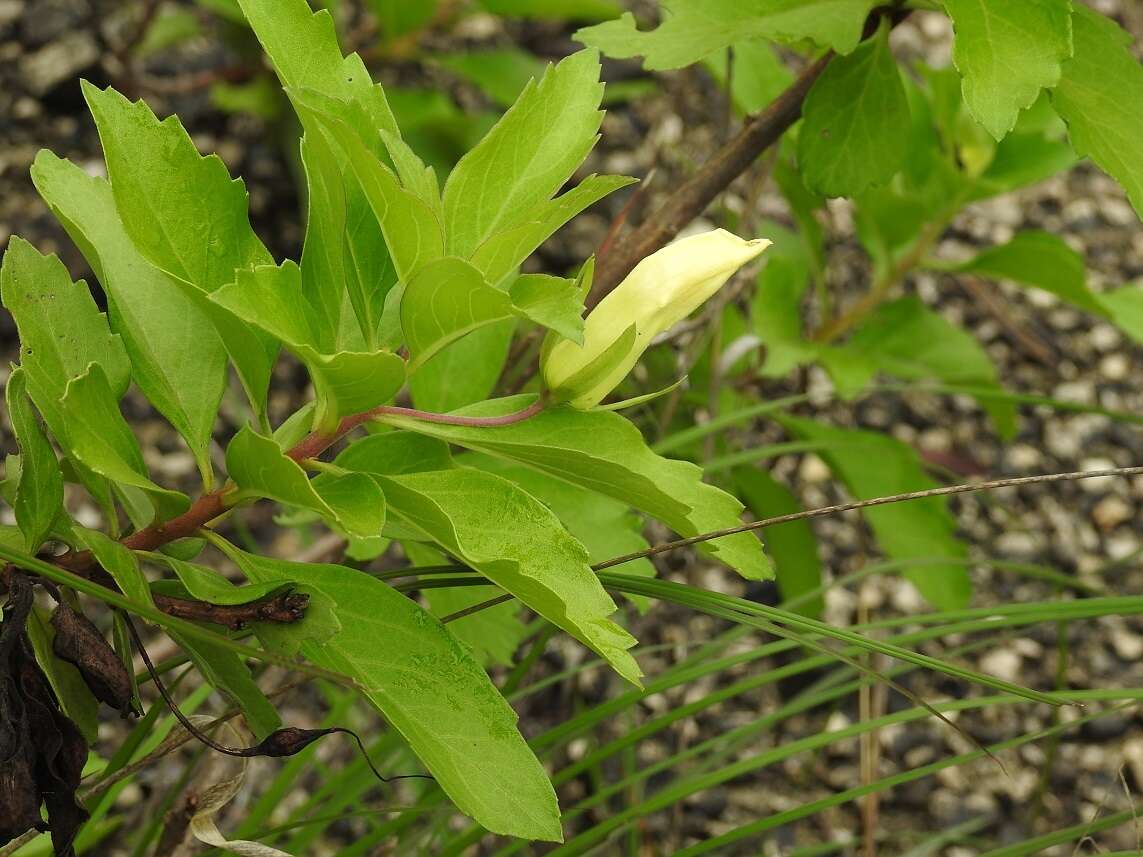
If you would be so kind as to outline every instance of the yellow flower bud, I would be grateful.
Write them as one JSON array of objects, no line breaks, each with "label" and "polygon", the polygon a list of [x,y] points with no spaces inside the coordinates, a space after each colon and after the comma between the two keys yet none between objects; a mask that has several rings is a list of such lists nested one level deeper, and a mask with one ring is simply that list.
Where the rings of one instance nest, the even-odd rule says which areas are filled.
[{"label": "yellow flower bud", "polygon": [[581,409],[594,407],[624,379],[656,336],[682,320],[715,294],[739,268],[759,255],[772,243],[766,239],[744,240],[720,228],[679,240],[643,259],[619,285],[598,304],[585,320],[583,346],[567,340],[549,343],[541,357],[541,368],[546,385],[555,399]]}]

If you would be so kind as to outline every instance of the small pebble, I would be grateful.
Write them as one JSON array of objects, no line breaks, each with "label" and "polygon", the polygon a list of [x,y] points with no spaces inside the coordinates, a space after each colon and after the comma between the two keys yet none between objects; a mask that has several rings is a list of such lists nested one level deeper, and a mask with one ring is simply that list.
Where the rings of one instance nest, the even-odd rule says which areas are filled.
[{"label": "small pebble", "polygon": [[980,666],[982,670],[996,677],[1012,682],[1016,682],[1020,676],[1023,660],[1019,654],[1007,648],[1000,648],[989,652],[980,659]]},{"label": "small pebble", "polygon": [[1111,633],[1110,642],[1117,655],[1123,660],[1129,662],[1135,662],[1143,657],[1143,635],[1137,634],[1125,628],[1119,628]]},{"label": "small pebble", "polygon": [[1113,353],[1107,355],[1100,361],[1099,370],[1102,376],[1109,381],[1121,381],[1126,379],[1130,373],[1131,367],[1129,358],[1124,353]]},{"label": "small pebble", "polygon": [[1028,444],[1015,444],[1004,453],[1008,466],[1015,472],[1030,472],[1040,467],[1043,457],[1041,451],[1035,447]]},{"label": "small pebble", "polygon": [[1074,421],[1052,420],[1045,425],[1044,434],[1045,446],[1050,454],[1061,460],[1075,459],[1082,452],[1083,438]]},{"label": "small pebble", "polygon": [[997,552],[1007,557],[1027,559],[1034,557],[1040,552],[1042,542],[1041,538],[1030,533],[1015,531],[1010,531],[1000,535],[996,542]]},{"label": "small pebble", "polygon": [[1088,333],[1088,341],[1093,347],[1102,352],[1110,351],[1122,345],[1123,338],[1118,329],[1108,324],[1098,324]]},{"label": "small pebble", "polygon": [[47,45],[21,62],[21,73],[25,86],[33,95],[42,96],[96,62],[99,58],[100,50],[93,36],[86,31],[77,31]]},{"label": "small pebble", "polygon": [[830,481],[833,477],[830,469],[820,457],[811,453],[804,457],[799,468],[798,477],[800,482],[811,484],[818,484]]},{"label": "small pebble", "polygon": [[1116,495],[1110,495],[1099,501],[1093,508],[1091,515],[1093,521],[1099,529],[1105,532],[1111,531],[1121,524],[1131,519],[1134,515],[1134,510],[1132,505],[1122,498]]}]

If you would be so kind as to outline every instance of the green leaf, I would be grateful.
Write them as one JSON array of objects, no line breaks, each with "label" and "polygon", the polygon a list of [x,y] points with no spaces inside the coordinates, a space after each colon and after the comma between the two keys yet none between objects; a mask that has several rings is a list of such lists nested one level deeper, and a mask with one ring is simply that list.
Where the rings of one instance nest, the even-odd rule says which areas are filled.
[{"label": "green leaf", "polygon": [[644,55],[644,67],[649,70],[666,70],[689,65],[742,40],[763,39],[795,43],[807,39],[842,54],[849,54],[858,45],[866,18],[877,0],[674,0],[670,5],[672,15],[653,31],[638,31],[634,16],[628,11],[620,19],[577,30],[575,39],[612,57],[623,58]]},{"label": "green leaf", "polygon": [[[611,497],[664,521],[684,537],[739,524],[742,506],[734,497],[701,481],[701,469],[691,463],[662,458],[650,451],[636,428],[619,414],[600,411],[578,411],[568,407],[555,407],[517,424],[493,428],[451,426],[397,417],[385,417],[383,421],[479,451],[514,460],[561,479]],[[712,541],[704,549],[749,579],[771,578],[774,573],[758,539],[747,533]],[[486,402],[463,409],[461,413],[473,416],[494,416],[512,412],[524,406],[523,397]]]},{"label": "green leaf", "polygon": [[276,709],[254,681],[249,669],[238,654],[221,646],[202,640],[189,638],[171,632],[172,639],[186,652],[206,682],[217,690],[241,711],[247,724],[257,740],[262,740],[281,726],[281,719]]},{"label": "green leaf", "polygon": [[1143,343],[1143,286],[1124,286],[1102,295],[1101,301],[1115,324],[1129,334],[1136,342]]},{"label": "green leaf", "polygon": [[207,293],[233,280],[235,269],[271,262],[270,256],[250,227],[247,212],[247,194],[242,180],[232,180],[218,156],[201,156],[176,116],[160,122],[144,101],[131,102],[112,89],[101,90],[85,82],[83,91],[99,132],[116,201],[123,224],[141,253],[159,268]]},{"label": "green leaf", "polygon": [[36,553],[49,535],[56,520],[64,511],[63,477],[54,451],[38,420],[26,391],[26,376],[24,370],[15,368],[10,375],[6,386],[5,395],[10,423],[20,450],[20,469],[13,506],[17,523],[24,537],[24,545],[29,553]]},{"label": "green leaf", "polygon": [[309,228],[319,231],[312,238],[308,232],[302,266],[309,294],[315,289],[332,297],[330,317],[340,314],[340,294],[343,282],[360,325],[365,347],[372,349],[384,296],[395,281],[392,263],[381,239],[380,227],[359,184],[342,179],[343,162],[329,150],[328,142],[317,139],[322,133],[307,105],[317,95],[336,121],[349,124],[349,134],[376,159],[385,150],[377,131],[397,135],[398,128],[382,87],[375,85],[358,55],[342,56],[333,19],[325,9],[313,12],[304,0],[242,0],[242,9],[263,46],[306,129],[303,153],[310,193]]},{"label": "green leaf", "polygon": [[434,206],[402,186],[396,175],[377,158],[350,124],[338,117],[349,108],[345,105],[310,91],[291,91],[291,96],[303,120],[314,132],[327,134],[331,146],[336,145],[346,160],[383,233],[388,250],[400,280],[406,282],[424,265],[442,256],[444,252],[444,238],[440,219]]},{"label": "green leaf", "polygon": [[620,14],[621,8],[614,0],[479,0],[480,5],[486,10],[498,16],[560,21],[577,20],[600,20],[614,17]]},{"label": "green leaf", "polygon": [[185,439],[205,478],[212,472],[208,450],[214,420],[226,385],[226,352],[211,322],[170,279],[141,256],[123,229],[109,184],[103,179],[87,175],[81,168],[44,150],[37,155],[31,174],[38,191],[83,252],[107,295],[111,329],[119,335],[132,364],[132,374],[141,391]]},{"label": "green leaf", "polygon": [[1064,64],[1060,81],[1052,93],[1053,105],[1067,124],[1071,141],[1078,155],[1089,157],[1123,186],[1137,212],[1143,215],[1143,67],[1131,51],[1132,37],[1115,22],[1077,3],[1072,18],[1074,37],[1074,56]]},{"label": "green leaf", "polygon": [[526,215],[525,222],[494,234],[476,248],[470,260],[472,264],[482,271],[489,282],[497,285],[508,276],[548,238],[574,217],[607,195],[636,181],[631,177],[592,174],[585,178],[579,185],[555,198],[538,203]]},{"label": "green leaf", "polygon": [[431,208],[438,219],[443,221],[443,204],[440,194],[439,184],[433,167],[427,166],[410,146],[398,135],[381,129],[380,133],[387,152],[392,160],[403,187]]},{"label": "green leaf", "polygon": [[448,445],[440,440],[411,432],[401,431],[386,431],[379,434],[370,435],[349,444],[335,459],[335,464],[343,469],[379,475],[397,475],[428,470],[448,469],[454,466]]},{"label": "green leaf", "polygon": [[1086,284],[1086,267],[1083,257],[1055,235],[1037,230],[1027,230],[1016,234],[1009,243],[990,247],[969,260],[947,268],[957,272],[977,274],[997,279],[1006,279],[1040,288],[1083,310],[1106,317],[1107,312],[1100,299]]},{"label": "green leaf", "polygon": [[153,603],[150,586],[140,566],[136,555],[119,542],[98,531],[85,529],[79,531],[79,536],[83,543],[93,554],[99,566],[110,574],[124,595],[134,603],[150,607]]},{"label": "green leaf", "polygon": [[530,80],[541,76],[547,66],[533,54],[515,47],[479,50],[434,55],[433,60],[477,87],[491,100],[503,108],[510,107]]},{"label": "green leaf", "polygon": [[185,561],[190,561],[197,557],[206,546],[206,539],[198,536],[177,539],[159,548],[160,553]]},{"label": "green leaf", "polygon": [[321,353],[317,344],[322,338],[315,326],[320,324],[320,314],[313,309],[304,291],[302,274],[296,263],[288,260],[280,266],[265,266],[237,272],[237,281],[211,294],[210,300],[236,317],[280,341],[305,364],[314,383],[318,399],[314,420],[318,426],[331,427],[343,416],[359,413],[386,402],[400,389],[405,379],[405,363],[400,357],[390,351]]},{"label": "green leaf", "polygon": [[[817,542],[809,520],[796,520],[763,529],[764,537],[776,570],[776,578],[783,600],[788,600],[819,588],[822,584],[822,571]],[[732,471],[737,494],[743,499],[757,520],[801,512],[802,508],[791,492],[767,471],[757,467],[739,467]],[[796,608],[796,612],[816,618],[820,617],[824,609],[823,597],[819,595]]]},{"label": "green leaf", "polygon": [[223,21],[229,22],[243,26],[247,23],[237,0],[195,0],[195,4],[217,16]]},{"label": "green leaf", "polygon": [[[907,380],[937,379],[947,383],[973,385],[989,390],[1000,390],[996,368],[977,340],[961,328],[954,326],[915,297],[907,297],[881,305],[843,346],[821,348],[818,353],[844,397],[855,397],[879,371]],[[1015,434],[1016,409],[1012,403],[986,398],[983,405],[995,422],[999,433],[1006,438]]]},{"label": "green leaf", "polygon": [[261,600],[290,587],[288,583],[271,582],[259,584],[236,585],[212,568],[160,554],[162,560],[175,574],[190,596],[199,600],[218,605],[239,605]]},{"label": "green leaf", "polygon": [[424,0],[418,3],[409,3],[405,0],[367,0],[367,4],[377,18],[384,38],[391,40],[418,31],[431,23],[437,11],[437,0]]},{"label": "green leaf", "polygon": [[167,7],[157,14],[144,34],[133,47],[131,52],[136,59],[142,59],[169,49],[200,35],[201,31],[199,16],[192,11],[183,9],[174,9]]},{"label": "green leaf", "polygon": [[319,427],[335,426],[337,417],[363,412],[390,399],[400,388],[405,378],[405,361],[387,349],[369,353],[341,352],[331,355],[314,354],[308,349],[299,346],[298,352],[311,372],[319,402],[335,403],[324,409],[320,407],[315,411],[315,425]]},{"label": "green leaf", "polygon": [[[339,566],[294,563],[255,556],[227,546],[227,552],[252,582],[298,581],[321,591],[333,601],[342,627],[321,645],[305,641],[301,650],[311,662],[347,674],[364,686],[367,697],[408,742],[456,806],[492,832],[524,838],[557,841],[562,838],[557,801],[547,775],[517,730],[516,716],[466,649],[435,619],[415,603],[369,575]],[[292,625],[280,629],[288,635]]]},{"label": "green leaf", "polygon": [[356,127],[363,139],[375,138],[378,128],[397,133],[397,126],[382,87],[373,84],[367,69],[357,54],[342,56],[333,19],[325,9],[314,12],[304,0],[239,0],[242,11],[271,61],[284,88],[313,90],[333,99],[356,105],[359,109],[360,120]]},{"label": "green leaf", "polygon": [[[860,499],[929,489],[937,486],[925,473],[921,460],[914,450],[884,433],[833,427],[812,420],[783,416],[781,422],[800,438],[823,444],[821,455],[855,498]],[[966,548],[954,535],[956,524],[943,497],[925,499],[865,509],[863,514],[872,528],[880,546],[890,558],[899,560],[943,558],[956,559],[966,556]],[[905,575],[931,604],[942,610],[962,609],[971,597],[971,582],[964,564],[927,564],[905,570]]]},{"label": "green leaf", "polygon": [[714,54],[704,59],[704,65],[723,86],[729,85],[732,102],[740,115],[748,115],[762,110],[793,82],[794,75],[778,55],[769,41],[760,39],[737,41],[726,49],[733,52],[729,82],[727,78],[727,57],[725,52]]},{"label": "green leaf", "polygon": [[249,80],[239,83],[231,83],[221,80],[212,84],[209,89],[209,100],[211,105],[224,113],[255,116],[269,124],[277,121],[281,118],[285,104],[282,91],[274,80],[265,75],[259,75]]},{"label": "green leaf", "polygon": [[184,512],[190,505],[190,499],[178,492],[160,487],[150,480],[139,444],[119,409],[117,400],[100,365],[93,362],[84,374],[70,381],[60,404],[61,413],[67,422],[67,437],[59,440],[69,453],[85,467],[112,482],[135,487],[147,493],[160,520],[166,520]]},{"label": "green leaf", "polygon": [[303,136],[301,149],[309,196],[307,230],[301,265],[306,294],[314,305],[321,308],[324,318],[321,326],[323,347],[350,341],[345,335],[348,325],[342,316],[344,300],[347,294],[361,341],[369,348],[374,344],[386,296],[396,281],[397,274],[386,246],[384,232],[360,184],[345,177],[349,169],[339,151],[332,146],[326,131],[311,120],[311,127]]},{"label": "green leaf", "polygon": [[[449,632],[468,647],[482,665],[496,664],[511,667],[518,647],[530,629],[518,618],[523,608],[515,599],[475,612],[448,623]],[[434,616],[444,617],[473,606],[488,599],[490,590],[485,587],[441,587],[426,589],[422,594]],[[446,556],[427,544],[410,540],[403,540],[402,547],[413,566],[442,565],[449,561]]]},{"label": "green leaf", "polygon": [[410,354],[409,369],[413,370],[452,342],[480,327],[511,317],[514,313],[510,297],[487,283],[479,270],[459,258],[445,257],[425,265],[408,283],[401,300],[401,323]]},{"label": "green leaf", "polygon": [[175,116],[160,122],[143,101],[132,103],[110,88],[102,91],[85,82],[82,88],[99,131],[115,201],[123,227],[140,254],[160,270],[173,277],[215,325],[257,413],[263,409],[276,349],[268,339],[212,309],[202,297],[233,281],[236,270],[273,261],[251,228],[247,214],[247,194],[242,180],[232,180],[218,156],[202,157]]},{"label": "green leaf", "polygon": [[300,265],[303,295],[311,313],[309,326],[316,336],[313,345],[324,350],[337,348],[343,327],[342,314],[347,294],[357,320],[361,341],[370,345],[375,333],[383,301],[382,289],[368,290],[357,275],[359,269],[349,251],[351,245],[347,236],[348,202],[340,164],[324,135],[319,132],[303,134],[300,146],[300,155],[306,180],[307,223]]},{"label": "green leaf", "polygon": [[410,379],[410,389],[415,407],[436,412],[447,412],[486,399],[493,391],[506,363],[516,325],[516,319],[507,319],[478,329],[441,350],[421,367]]},{"label": "green leaf", "polygon": [[816,352],[815,344],[805,341],[803,334],[802,303],[805,292],[810,283],[810,262],[804,242],[795,234],[776,224],[767,223],[758,230],[774,242],[763,257],[764,264],[757,277],[757,286],[752,304],[752,316],[755,331],[765,349],[765,361],[761,370],[766,377],[783,377],[799,364],[812,360]]},{"label": "green leaf", "polygon": [[665,387],[628,398],[595,406],[598,410],[613,411],[622,411],[646,404],[668,395],[681,387],[688,377],[684,375]]},{"label": "green leaf", "polygon": [[953,60],[963,79],[964,100],[978,121],[999,141],[1012,129],[1019,112],[1033,103],[1044,87],[1051,88],[1061,79],[1061,63],[1072,55],[1071,0],[1030,0],[1014,3],[1009,0],[944,0],[945,7],[954,24]]},{"label": "green leaf", "polygon": [[911,124],[909,104],[897,65],[889,48],[888,26],[883,23],[877,34],[859,45],[851,55],[832,59],[805,99],[803,123],[798,138],[798,163],[808,188],[827,196],[855,196],[871,186],[884,184],[902,167],[908,151],[909,137],[904,131]]},{"label": "green leaf", "polygon": [[462,158],[448,178],[443,195],[445,231],[449,253],[467,258],[491,236],[529,220],[532,209],[548,200],[565,183],[593,147],[603,113],[598,109],[604,86],[599,81],[599,56],[593,51],[579,51],[547,70],[538,84],[530,82],[513,105],[480,142]]},{"label": "green leaf", "polygon": [[1019,122],[1016,130],[1006,136],[997,146],[992,160],[982,175],[977,179],[972,198],[977,199],[995,196],[1037,183],[1069,169],[1076,163],[1077,157],[1066,137],[1040,132],[1021,132]]},{"label": "green leaf", "polygon": [[568,533],[549,509],[509,481],[478,470],[460,468],[390,476],[378,476],[394,514],[458,557],[543,616],[604,657],[620,675],[638,686],[641,670],[627,650],[637,641],[608,617],[617,609],[589,566],[589,557],[583,546]]},{"label": "green leaf", "polygon": [[512,303],[525,318],[555,331],[561,336],[582,345],[584,325],[584,304],[577,280],[542,274],[524,274],[517,278],[508,289]]},{"label": "green leaf", "polygon": [[[649,545],[641,533],[643,520],[625,504],[593,491],[580,487],[511,461],[477,453],[464,456],[463,463],[511,480],[551,509],[573,536],[584,545],[592,562],[599,562],[645,549]],[[640,577],[655,577],[656,571],[650,560],[643,558],[616,567],[617,573]],[[643,596],[627,595],[643,613],[651,606],[651,600]]]},{"label": "green leaf", "polygon": [[240,495],[263,497],[314,512],[349,536],[365,538],[379,535],[385,519],[385,498],[375,481],[360,474],[333,476],[320,482],[321,491],[308,477],[299,464],[285,455],[275,441],[244,426],[226,448],[226,461],[228,473],[240,490]]},{"label": "green leaf", "polygon": [[17,236],[12,236],[0,270],[0,298],[15,320],[20,340],[21,365],[26,373],[28,393],[55,436],[62,442],[67,436],[67,423],[61,411],[60,402],[71,379],[84,373],[93,362],[100,365],[117,399],[125,392],[130,380],[130,365],[119,338],[109,332],[105,315],[99,312],[84,280],[73,283],[64,266],[56,256],[42,256],[33,246]]}]

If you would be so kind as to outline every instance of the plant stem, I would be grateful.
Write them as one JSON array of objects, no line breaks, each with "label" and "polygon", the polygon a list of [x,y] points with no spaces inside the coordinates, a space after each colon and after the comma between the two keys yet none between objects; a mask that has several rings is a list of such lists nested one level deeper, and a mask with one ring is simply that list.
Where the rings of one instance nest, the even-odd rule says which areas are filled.
[{"label": "plant stem", "polygon": [[[597,572],[633,561],[699,543],[798,520],[817,518],[848,511],[900,502],[1032,484],[1040,484],[1102,477],[1143,475],[1143,465],[1096,471],[1079,471],[1012,478],[944,487],[881,497],[807,510],[752,522],[736,527],[719,530],[656,545],[649,548],[594,564],[590,567]],[[514,597],[511,593],[506,593],[476,604],[441,618],[442,623],[452,622],[510,600]]]},{"label": "plant stem", "polygon": [[[623,239],[598,257],[592,288],[585,304],[591,309],[622,280],[639,261],[667,244],[765,151],[777,142],[801,116],[803,104],[808,92],[834,56],[831,50],[805,68],[792,84],[759,113],[747,120],[742,129],[697,170],[694,175],[675,189],[666,202]],[[863,39],[873,34],[885,16],[893,27],[909,16],[911,10],[878,8],[871,13],[865,23]]]},{"label": "plant stem", "polygon": [[426,422],[469,427],[501,427],[524,421],[540,413],[546,405],[541,397],[530,406],[520,411],[496,417],[471,417],[434,413],[416,409],[394,406],[381,406],[362,413],[343,418],[334,431],[327,433],[314,432],[285,454],[297,461],[315,458],[348,432],[368,421],[385,417],[402,417]]},{"label": "plant stem", "polygon": [[646,549],[595,564],[592,568],[597,571],[695,544],[793,521],[822,517],[848,511],[901,502],[1033,484],[1039,484],[1102,477],[1143,475],[1143,465],[1102,470],[1078,471],[1012,478],[956,485],[880,497],[797,512],[765,519],[652,546]]},{"label": "plant stem", "polygon": [[624,239],[599,258],[587,304],[590,309],[620,282],[639,261],[664,246],[698,215],[764,151],[776,142],[800,117],[804,100],[809,90],[833,57],[833,52],[828,52],[802,72],[795,81],[760,113],[749,120],[738,134],[724,145],[689,179],[676,189],[665,203]]},{"label": "plant stem", "polygon": [[854,327],[883,302],[897,285],[924,260],[932,246],[943,233],[949,222],[948,216],[942,216],[928,223],[908,251],[903,255],[884,273],[876,279],[870,290],[848,309],[824,324],[812,337],[814,341],[822,343],[832,342]]},{"label": "plant stem", "polygon": [[[541,398],[529,406],[519,411],[496,417],[469,417],[435,413],[394,406],[381,406],[362,413],[343,418],[333,432],[326,433],[314,432],[285,453],[289,458],[299,462],[315,458],[346,434],[369,420],[390,416],[402,417],[437,423],[474,427],[501,427],[524,421],[540,413],[546,404]],[[166,544],[192,535],[228,510],[227,498],[236,490],[232,484],[200,496],[186,512],[168,521],[146,527],[124,538],[121,543],[131,550],[153,551]],[[78,574],[89,576],[96,563],[90,551],[73,551],[53,560],[56,565]]]}]

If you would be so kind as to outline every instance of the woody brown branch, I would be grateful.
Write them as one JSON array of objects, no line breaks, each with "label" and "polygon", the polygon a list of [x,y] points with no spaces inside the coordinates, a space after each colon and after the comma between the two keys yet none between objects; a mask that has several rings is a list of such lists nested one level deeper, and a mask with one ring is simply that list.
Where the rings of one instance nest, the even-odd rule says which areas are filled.
[{"label": "woody brown branch", "polygon": [[[592,288],[585,303],[589,309],[615,288],[639,261],[665,246],[763,153],[771,146],[801,117],[802,107],[808,92],[835,55],[829,51],[801,72],[792,84],[759,113],[747,120],[740,132],[722,147],[686,181],[644,222],[597,259]],[[884,15],[893,27],[906,18],[909,11],[892,8],[878,8],[868,17],[862,38],[873,34]]]},{"label": "woody brown branch", "polygon": [[[255,621],[292,622],[302,618],[307,602],[306,596],[287,593],[241,605],[216,605],[192,599],[175,598],[156,594],[154,600],[156,607],[172,616],[223,625],[237,629]],[[314,431],[284,454],[299,463],[315,458],[348,433],[367,421],[383,416],[397,416],[461,425],[494,427],[528,419],[543,410],[544,401],[542,397],[531,405],[517,412],[497,417],[476,418],[433,413],[395,406],[382,406],[344,418],[330,431]],[[185,512],[175,518],[146,527],[122,539],[123,546],[135,551],[153,551],[176,540],[192,536],[228,511],[227,497],[233,493],[233,487],[229,486],[201,495]],[[116,582],[96,561],[91,551],[72,551],[50,560],[57,566],[85,577],[117,592]],[[11,569],[5,568],[0,574],[0,585],[5,585]]]},{"label": "woody brown branch", "polygon": [[179,618],[222,625],[232,630],[240,630],[253,622],[293,623],[300,620],[304,615],[308,600],[308,595],[295,592],[285,592],[243,604],[231,605],[218,605],[200,601],[156,594],[153,597],[156,607],[169,615]]},{"label": "woody brown branch", "polygon": [[586,302],[590,310],[617,285],[639,261],[666,245],[689,223],[704,211],[709,204],[763,152],[772,145],[800,118],[804,99],[812,86],[834,55],[829,52],[805,69],[792,84],[761,112],[746,122],[740,132],[709,159],[696,173],[673,192],[666,202],[641,224],[597,260],[591,291]]}]

